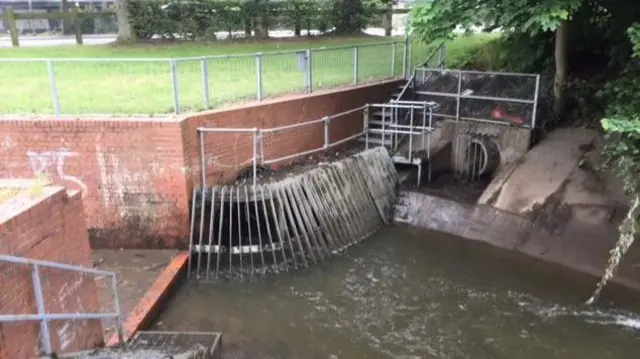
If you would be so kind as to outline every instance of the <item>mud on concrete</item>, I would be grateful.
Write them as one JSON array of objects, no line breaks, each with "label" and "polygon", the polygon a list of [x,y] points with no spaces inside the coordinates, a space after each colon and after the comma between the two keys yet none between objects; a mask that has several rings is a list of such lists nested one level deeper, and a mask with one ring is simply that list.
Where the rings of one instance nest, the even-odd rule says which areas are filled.
[{"label": "mud on concrete", "polygon": [[[129,250],[93,249],[93,267],[102,270],[118,272],[118,283],[117,287],[120,305],[124,320],[133,310],[160,274],[178,252],[174,250]],[[113,311],[113,292],[108,278],[101,278],[96,281],[103,310],[108,311]]]}]

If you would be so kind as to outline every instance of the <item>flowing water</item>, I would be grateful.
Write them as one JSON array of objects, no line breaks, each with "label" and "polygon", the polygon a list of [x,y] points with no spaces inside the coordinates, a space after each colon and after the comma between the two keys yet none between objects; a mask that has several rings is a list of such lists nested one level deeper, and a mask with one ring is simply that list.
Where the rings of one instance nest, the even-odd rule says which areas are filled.
[{"label": "flowing water", "polygon": [[236,282],[202,283],[185,283],[158,318],[153,329],[180,331],[222,331],[226,358],[347,359],[417,358],[522,359],[574,359],[640,358],[640,315],[621,309],[584,307],[585,292],[578,294],[563,282],[535,272],[522,265],[503,261],[470,249],[453,237],[438,233],[418,232],[402,227],[390,227],[327,263],[291,273]]}]

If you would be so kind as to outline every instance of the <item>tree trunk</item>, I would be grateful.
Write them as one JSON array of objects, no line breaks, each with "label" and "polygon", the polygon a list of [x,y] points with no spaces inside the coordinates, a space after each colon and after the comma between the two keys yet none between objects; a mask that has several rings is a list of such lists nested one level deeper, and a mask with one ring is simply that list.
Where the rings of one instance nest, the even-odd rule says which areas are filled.
[{"label": "tree trunk", "polygon": [[118,28],[117,41],[120,43],[130,43],[136,41],[136,37],[132,27],[129,20],[128,0],[118,0],[116,6],[116,16]]},{"label": "tree trunk", "polygon": [[566,112],[566,99],[565,88],[567,80],[568,66],[568,56],[567,52],[568,42],[569,20],[564,20],[556,31],[555,38],[555,50],[554,48],[555,66],[554,93],[554,113],[557,119],[562,119]]},{"label": "tree trunk", "polygon": [[[62,31],[63,35],[68,35],[72,33],[73,32],[70,25],[71,25],[71,21],[70,21],[65,17],[64,16],[61,20],[62,24]],[[61,0],[61,3],[60,10],[63,14],[67,14],[69,9],[68,0]]]}]

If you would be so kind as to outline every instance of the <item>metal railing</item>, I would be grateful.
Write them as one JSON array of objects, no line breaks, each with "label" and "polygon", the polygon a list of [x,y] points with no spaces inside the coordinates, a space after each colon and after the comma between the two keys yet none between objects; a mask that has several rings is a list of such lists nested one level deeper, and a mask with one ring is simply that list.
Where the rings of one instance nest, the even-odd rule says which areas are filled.
[{"label": "metal railing", "polygon": [[427,89],[418,89],[416,93],[429,101],[433,101],[440,104],[438,112],[433,115],[440,118],[499,124],[507,124],[535,129],[538,97],[540,84],[540,74],[534,74],[443,69],[439,68],[420,68],[416,68],[416,79],[422,79],[417,87],[421,86]]},{"label": "metal railing", "polygon": [[[0,263],[6,263],[28,265],[31,270],[31,278],[33,286],[35,302],[37,310],[37,314],[0,314],[0,323],[21,322],[25,322],[36,321],[40,322],[40,337],[42,348],[45,355],[49,355],[53,353],[50,325],[50,321],[61,320],[93,320],[112,319],[115,321],[119,341],[122,345],[124,336],[121,318],[121,312],[117,288],[117,274],[113,272],[104,271],[72,265],[5,255],[0,255]],[[40,268],[51,268],[91,275],[98,276],[110,277],[114,298],[114,311],[110,313],[48,313],[46,307]]]},{"label": "metal railing", "polygon": [[47,59],[0,59],[0,72],[4,85],[0,85],[0,111],[13,114],[28,113],[56,114],[106,114],[141,115],[179,113],[211,109],[232,101],[259,100],[287,93],[303,93],[393,78],[404,78],[413,69],[411,40],[375,43],[351,46],[246,54],[175,58],[71,58]]},{"label": "metal railing", "polygon": [[[365,105],[344,112],[305,122],[270,128],[219,128],[201,127],[197,129],[199,136],[199,146],[202,184],[207,185],[207,169],[209,162],[208,157],[219,158],[220,154],[212,154],[208,155],[206,150],[207,134],[237,134],[244,135],[243,144],[239,146],[232,146],[243,148],[251,147],[252,154],[249,160],[242,163],[250,163],[252,174],[252,181],[255,186],[258,178],[258,166],[271,165],[320,152],[365,135],[369,129],[368,122],[368,113],[370,105]],[[269,143],[279,142],[277,136],[283,136],[280,138],[291,138],[293,132],[308,129],[315,126],[321,126],[324,135],[322,144],[317,147],[296,151],[287,154],[268,156],[269,149],[265,149]],[[350,135],[333,140],[331,134],[331,126],[334,120],[348,120],[359,113],[363,120],[361,129]]]}]

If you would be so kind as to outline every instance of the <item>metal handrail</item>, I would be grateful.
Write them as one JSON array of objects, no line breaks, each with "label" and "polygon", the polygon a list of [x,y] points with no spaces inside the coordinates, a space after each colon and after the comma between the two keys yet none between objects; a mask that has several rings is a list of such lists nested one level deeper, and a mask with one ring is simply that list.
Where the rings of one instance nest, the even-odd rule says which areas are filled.
[{"label": "metal handrail", "polygon": [[[108,271],[103,271],[85,267],[60,263],[6,255],[0,255],[0,262],[28,265],[32,268],[32,279],[37,310],[38,314],[12,314],[0,315],[0,323],[7,322],[36,321],[40,321],[41,337],[42,345],[45,355],[51,355],[53,352],[49,322],[52,320],[77,320],[100,319],[115,319],[116,323],[116,328],[120,344],[124,343],[124,331],[122,326],[121,313],[117,288],[117,273]],[[99,276],[111,277],[111,283],[114,296],[114,312],[110,313],[47,313],[44,298],[40,273],[40,267],[47,268],[52,268]]]}]

